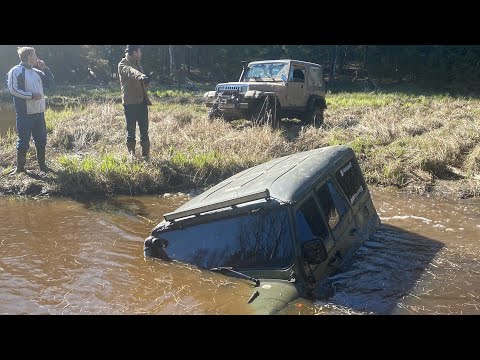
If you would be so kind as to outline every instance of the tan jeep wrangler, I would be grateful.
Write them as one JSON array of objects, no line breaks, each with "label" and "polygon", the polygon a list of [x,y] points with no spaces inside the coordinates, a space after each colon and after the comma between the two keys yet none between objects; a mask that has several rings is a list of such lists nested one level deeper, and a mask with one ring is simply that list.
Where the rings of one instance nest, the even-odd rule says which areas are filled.
[{"label": "tan jeep wrangler", "polygon": [[308,124],[319,126],[323,123],[323,115],[326,108],[325,95],[325,85],[322,66],[314,63],[287,59],[249,62],[248,66],[243,65],[243,70],[238,82],[231,82],[218,84],[215,90],[205,93],[206,102],[209,118],[222,117],[227,120],[238,118],[250,119],[260,124],[267,123],[273,127],[277,127],[281,118],[297,118]]}]

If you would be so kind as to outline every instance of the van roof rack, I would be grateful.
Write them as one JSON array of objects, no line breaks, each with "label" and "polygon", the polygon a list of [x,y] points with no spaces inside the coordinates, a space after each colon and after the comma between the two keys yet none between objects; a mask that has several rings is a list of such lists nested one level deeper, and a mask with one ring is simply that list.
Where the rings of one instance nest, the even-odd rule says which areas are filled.
[{"label": "van roof rack", "polygon": [[257,200],[264,199],[268,200],[270,197],[269,189],[265,189],[264,191],[253,193],[232,199],[212,204],[205,205],[200,207],[189,209],[183,211],[175,212],[164,214],[164,219],[168,221],[172,221],[177,219],[182,218],[207,212],[223,208],[230,207],[244,203]]}]

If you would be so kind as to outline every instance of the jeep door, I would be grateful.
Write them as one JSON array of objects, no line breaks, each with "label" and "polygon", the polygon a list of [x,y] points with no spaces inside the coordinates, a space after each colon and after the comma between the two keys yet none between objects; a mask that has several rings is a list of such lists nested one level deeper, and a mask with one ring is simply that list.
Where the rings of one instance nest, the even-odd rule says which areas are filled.
[{"label": "jeep door", "polygon": [[306,70],[305,66],[301,65],[291,64],[289,74],[288,81],[286,84],[286,102],[285,107],[291,109],[302,109],[306,107],[308,99],[308,94],[306,86]]},{"label": "jeep door", "polygon": [[[315,194],[312,193],[295,208],[295,236],[301,251],[301,255],[305,277],[312,285],[333,270],[332,266],[328,265],[334,249],[335,242],[327,228],[327,225],[320,210]],[[312,241],[322,241],[328,256],[326,260],[320,263],[311,263],[307,260],[307,256],[304,252],[304,245]]]},{"label": "jeep door", "polygon": [[315,190],[319,204],[335,243],[333,256],[329,261],[330,265],[334,265],[341,266],[342,261],[354,244],[357,238],[355,220],[353,210],[339,188],[331,178],[326,178],[328,179],[315,188]]}]

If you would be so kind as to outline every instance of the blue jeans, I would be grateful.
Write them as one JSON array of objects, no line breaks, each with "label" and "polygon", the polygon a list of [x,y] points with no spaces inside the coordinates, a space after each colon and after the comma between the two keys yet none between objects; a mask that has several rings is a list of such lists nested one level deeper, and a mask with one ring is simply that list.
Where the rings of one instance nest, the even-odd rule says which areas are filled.
[{"label": "blue jeans", "polygon": [[21,115],[17,114],[16,119],[16,123],[18,139],[16,147],[17,151],[28,151],[29,147],[30,137],[33,137],[33,139],[35,146],[41,148],[46,146],[47,140],[47,133],[46,128],[45,117],[44,113],[39,113],[35,114],[23,114]]},{"label": "blue jeans", "polygon": [[141,142],[149,142],[148,129],[148,108],[146,104],[131,104],[129,105],[124,105],[124,111],[126,119],[127,135],[127,142],[135,142],[136,138],[136,123],[138,122],[140,133],[140,138]]}]

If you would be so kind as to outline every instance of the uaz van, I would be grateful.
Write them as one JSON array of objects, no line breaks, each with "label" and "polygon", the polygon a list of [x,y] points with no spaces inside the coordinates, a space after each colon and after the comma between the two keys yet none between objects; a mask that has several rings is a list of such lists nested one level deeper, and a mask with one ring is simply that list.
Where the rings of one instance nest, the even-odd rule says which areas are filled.
[{"label": "uaz van", "polygon": [[269,314],[279,311],[298,297],[310,297],[315,286],[330,274],[339,270],[361,244],[381,225],[353,150],[345,146],[330,146],[278,158],[245,170],[225,180],[189,201],[173,212],[164,214],[164,220],[155,227],[144,243],[144,255],[168,261],[179,261],[244,279],[252,284],[253,292],[248,301],[254,313]]}]

